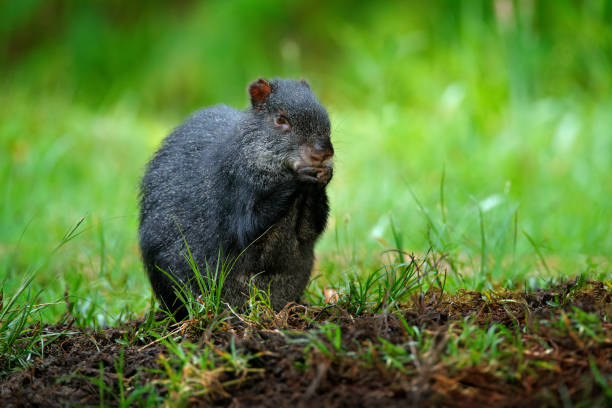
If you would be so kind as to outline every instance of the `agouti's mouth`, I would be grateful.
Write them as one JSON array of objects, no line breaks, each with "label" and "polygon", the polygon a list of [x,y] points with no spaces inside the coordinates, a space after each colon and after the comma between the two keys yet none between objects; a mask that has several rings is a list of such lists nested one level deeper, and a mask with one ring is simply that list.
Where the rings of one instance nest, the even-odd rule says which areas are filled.
[{"label": "agouti's mouth", "polygon": [[307,146],[302,146],[300,149],[300,154],[289,163],[289,167],[297,174],[299,180],[306,182],[317,183],[325,185],[331,180],[333,173],[333,149],[330,147],[329,149],[317,150]]}]

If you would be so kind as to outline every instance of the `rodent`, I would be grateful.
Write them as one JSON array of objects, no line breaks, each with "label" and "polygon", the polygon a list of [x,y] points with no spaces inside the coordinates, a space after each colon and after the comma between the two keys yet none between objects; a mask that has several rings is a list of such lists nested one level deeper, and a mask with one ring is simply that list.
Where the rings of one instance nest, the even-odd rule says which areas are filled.
[{"label": "rodent", "polygon": [[326,227],[329,210],[326,188],[333,175],[332,159],[334,152],[330,137],[330,122],[328,113],[315,96],[305,80],[274,79],[269,81],[261,78],[248,85],[251,106],[243,112],[225,105],[218,105],[197,111],[167,137],[148,164],[141,184],[140,203],[139,241],[143,262],[153,289],[162,306],[178,319],[187,318],[187,310],[175,294],[175,284],[160,269],[169,273],[181,284],[186,286],[197,296],[200,290],[193,282],[193,271],[186,258],[186,242],[200,271],[205,271],[206,262],[214,272],[219,254],[225,259],[238,259],[227,276],[222,291],[222,299],[234,308],[243,308],[248,298],[250,284],[270,293],[271,306],[277,311],[292,301],[299,301],[308,283],[314,261],[314,244]]}]

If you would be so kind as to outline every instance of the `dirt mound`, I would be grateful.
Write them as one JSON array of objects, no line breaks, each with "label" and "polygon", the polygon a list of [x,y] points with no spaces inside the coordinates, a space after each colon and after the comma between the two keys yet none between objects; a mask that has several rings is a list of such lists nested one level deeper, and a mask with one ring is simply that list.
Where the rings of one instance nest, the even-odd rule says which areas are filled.
[{"label": "dirt mound", "polygon": [[0,378],[0,405],[5,407],[87,405],[154,405],[164,401],[191,406],[268,406],[272,407],[379,406],[452,406],[457,407],[562,405],[570,402],[606,405],[612,401],[612,342],[610,317],[612,313],[610,289],[602,282],[589,282],[581,285],[571,282],[551,289],[525,293],[497,293],[465,292],[443,297],[428,293],[398,311],[358,316],[352,316],[339,306],[309,307],[294,305],[277,314],[260,316],[257,320],[234,316],[211,328],[210,322],[188,322],[155,330],[143,330],[144,320],[136,320],[108,330],[76,330],[65,324],[44,327],[51,340],[27,369]]}]

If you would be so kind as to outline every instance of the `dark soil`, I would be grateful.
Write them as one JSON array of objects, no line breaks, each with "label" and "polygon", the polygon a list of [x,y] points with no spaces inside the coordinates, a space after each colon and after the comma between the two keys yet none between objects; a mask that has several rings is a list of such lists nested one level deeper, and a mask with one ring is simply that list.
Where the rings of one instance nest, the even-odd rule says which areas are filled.
[{"label": "dark soil", "polygon": [[[427,351],[410,350],[415,359],[400,369],[385,364],[383,356],[370,353],[370,358],[363,357],[367,349],[383,340],[409,348],[410,338],[398,314],[384,313],[354,317],[338,306],[318,307],[293,306],[256,324],[234,318],[210,333],[197,324],[183,324],[182,337],[200,345],[213,344],[220,355],[233,349],[249,355],[249,369],[221,372],[207,382],[207,392],[187,396],[186,403],[192,406],[214,406],[325,407],[329,406],[368,407],[442,406],[461,407],[494,406],[577,406],[612,406],[605,389],[611,390],[612,366],[611,305],[610,290],[601,282],[590,282],[579,288],[571,282],[551,289],[527,293],[506,293],[486,296],[478,292],[464,292],[441,298],[429,293],[402,309],[401,316],[411,325],[432,336],[433,344]],[[145,323],[141,320],[105,330],[76,330],[65,324],[45,327],[48,333],[67,332],[44,346],[44,356],[34,360],[29,368],[0,378],[0,407],[40,406],[91,406],[100,404],[102,380],[106,391],[103,404],[119,405],[120,382],[126,395],[148,383],[150,394],[169,401],[179,394],[167,384],[168,372],[161,362],[166,355],[171,362],[172,355],[165,346],[151,338],[139,338],[139,329]],[[461,366],[444,357],[447,344],[468,315],[484,329],[492,323],[500,323],[521,336],[523,349],[498,362],[484,361]],[[341,325],[342,341],[341,352],[324,353],[318,348],[305,349],[306,343],[298,341],[325,321]],[[575,307],[600,319],[603,330],[598,339],[583,335],[566,320]],[[590,365],[594,363],[602,376],[596,378]],[[513,345],[503,343],[500,348],[512,351]],[[147,393],[133,402],[143,404]],[[528,369],[520,369],[521,364],[529,364]]]}]

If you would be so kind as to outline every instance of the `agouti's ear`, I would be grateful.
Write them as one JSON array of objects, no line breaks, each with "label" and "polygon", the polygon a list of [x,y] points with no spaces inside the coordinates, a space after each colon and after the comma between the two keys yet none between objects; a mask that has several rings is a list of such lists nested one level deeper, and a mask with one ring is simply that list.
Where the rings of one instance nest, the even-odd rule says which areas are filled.
[{"label": "agouti's ear", "polygon": [[264,78],[259,78],[258,80],[253,82],[249,85],[248,90],[250,95],[253,108],[260,110],[268,97],[271,91],[270,84]]}]

